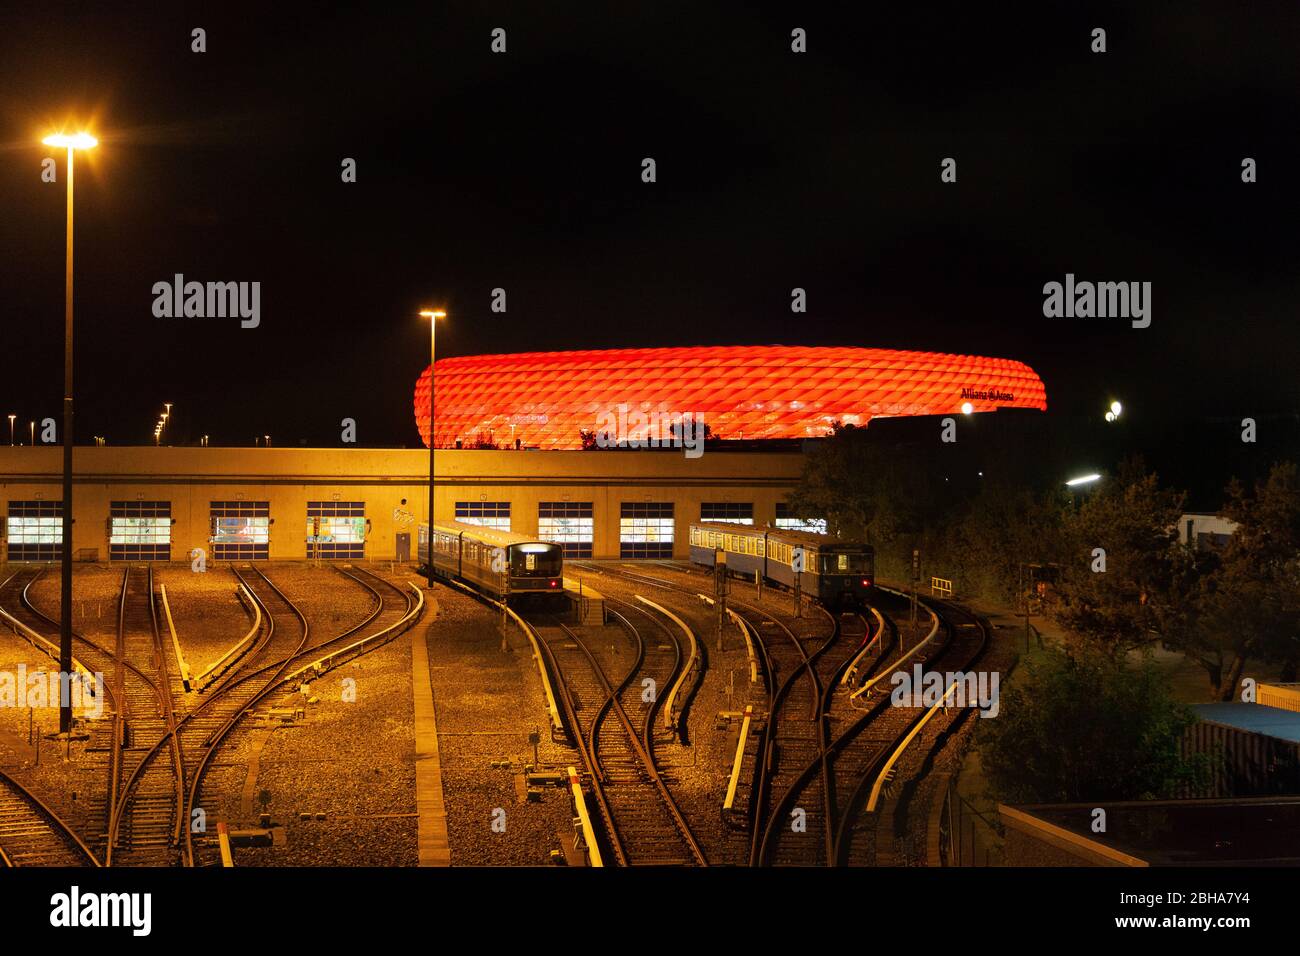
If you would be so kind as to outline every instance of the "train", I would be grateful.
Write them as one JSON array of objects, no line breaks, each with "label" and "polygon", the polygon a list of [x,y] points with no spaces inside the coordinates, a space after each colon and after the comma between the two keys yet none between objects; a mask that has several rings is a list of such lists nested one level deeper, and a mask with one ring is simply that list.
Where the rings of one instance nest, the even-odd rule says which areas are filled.
[{"label": "train", "polygon": [[718,550],[725,552],[728,572],[751,578],[757,571],[764,580],[793,590],[797,573],[793,568],[798,548],[803,550],[803,570],[800,585],[802,593],[813,596],[826,608],[863,607],[875,586],[874,549],[869,545],[840,541],[816,533],[755,527],[723,522],[698,522],[690,525],[690,556],[693,563],[713,569]]},{"label": "train", "polygon": [[[459,581],[490,598],[515,604],[534,602],[557,606],[563,603],[563,549],[560,544],[535,540],[526,536],[458,522],[434,524],[434,574]],[[418,533],[418,556],[422,570],[429,567],[428,524],[420,523]]]}]

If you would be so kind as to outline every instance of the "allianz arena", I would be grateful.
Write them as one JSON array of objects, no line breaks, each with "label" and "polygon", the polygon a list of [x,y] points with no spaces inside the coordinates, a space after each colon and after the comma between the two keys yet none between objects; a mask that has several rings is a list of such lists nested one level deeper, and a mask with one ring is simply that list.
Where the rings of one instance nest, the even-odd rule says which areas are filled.
[{"label": "allianz arena", "polygon": [[[1028,365],[1014,360],[929,352],[845,347],[723,346],[524,353],[447,358],[437,361],[436,442],[438,447],[470,446],[480,442],[557,450],[582,448],[584,432],[593,432],[621,412],[680,418],[685,412],[707,424],[714,439],[800,439],[827,436],[834,421],[865,426],[872,418],[989,412],[1002,408],[1047,409],[1045,387]],[[415,385],[414,414],[423,443],[429,442],[429,369],[425,368]]]}]

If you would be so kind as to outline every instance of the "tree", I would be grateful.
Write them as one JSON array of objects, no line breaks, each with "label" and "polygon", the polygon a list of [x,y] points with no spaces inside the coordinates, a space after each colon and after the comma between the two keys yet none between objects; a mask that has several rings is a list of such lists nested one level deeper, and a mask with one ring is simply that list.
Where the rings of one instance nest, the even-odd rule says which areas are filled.
[{"label": "tree", "polygon": [[1188,550],[1177,583],[1180,612],[1170,616],[1165,639],[1206,670],[1211,691],[1217,699],[1228,700],[1234,696],[1249,660],[1267,660],[1283,664],[1283,679],[1293,680],[1300,657],[1300,484],[1293,462],[1275,465],[1250,494],[1236,479],[1228,485],[1221,515],[1238,525],[1220,555],[1207,550]]},{"label": "tree", "polygon": [[977,740],[983,770],[1001,800],[1018,803],[1148,799],[1177,796],[1184,787],[1198,788],[1205,782],[1209,761],[1202,756],[1180,756],[1180,736],[1195,719],[1190,710],[1173,699],[1153,662],[1145,658],[1137,669],[1096,647],[1080,647],[1069,651],[1051,647],[1028,660],[1004,689],[998,717],[979,721]]},{"label": "tree", "polygon": [[799,486],[788,497],[793,514],[802,517],[825,518],[832,533],[842,537],[876,545],[888,543],[902,530],[916,525],[911,519],[915,500],[909,496],[914,490],[903,479],[906,455],[899,449],[873,443],[868,439],[866,429],[835,422],[832,427],[832,435],[812,450],[806,459]]},{"label": "tree", "polygon": [[1123,462],[1117,475],[1105,481],[1080,504],[1065,515],[1061,576],[1051,610],[1056,621],[1080,637],[1117,655],[1152,642],[1167,611],[1178,560],[1176,523],[1183,510],[1184,494],[1161,488],[1156,474],[1146,472],[1140,458]]}]

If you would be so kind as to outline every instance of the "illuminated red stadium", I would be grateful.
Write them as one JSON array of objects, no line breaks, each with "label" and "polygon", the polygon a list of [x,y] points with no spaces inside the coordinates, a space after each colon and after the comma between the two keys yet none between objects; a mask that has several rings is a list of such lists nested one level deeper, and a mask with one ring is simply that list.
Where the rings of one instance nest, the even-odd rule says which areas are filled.
[{"label": "illuminated red stadium", "polygon": [[[437,361],[437,446],[443,447],[489,441],[506,448],[515,443],[549,449],[582,448],[581,431],[594,431],[622,406],[645,413],[701,415],[715,437],[725,439],[795,439],[826,436],[833,421],[863,425],[875,417],[961,413],[968,402],[973,413],[1011,407],[1046,410],[1045,387],[1031,367],[1013,360],[925,352],[843,347],[727,346],[528,353],[447,358]],[[422,441],[428,445],[429,373],[427,367],[416,383],[413,409]]]}]

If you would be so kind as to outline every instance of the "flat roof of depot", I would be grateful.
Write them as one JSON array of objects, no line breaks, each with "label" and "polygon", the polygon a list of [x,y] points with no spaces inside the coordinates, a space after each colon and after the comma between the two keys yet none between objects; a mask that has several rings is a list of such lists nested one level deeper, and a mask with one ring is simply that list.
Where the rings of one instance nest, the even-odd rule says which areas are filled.
[{"label": "flat roof of depot", "polygon": [[1300,713],[1275,707],[1252,703],[1225,702],[1192,705],[1193,711],[1203,720],[1300,744]]}]

